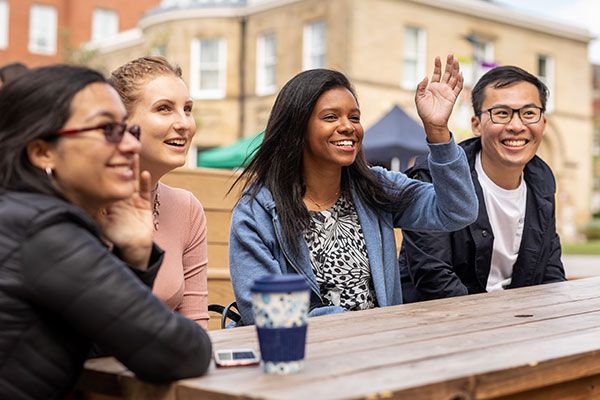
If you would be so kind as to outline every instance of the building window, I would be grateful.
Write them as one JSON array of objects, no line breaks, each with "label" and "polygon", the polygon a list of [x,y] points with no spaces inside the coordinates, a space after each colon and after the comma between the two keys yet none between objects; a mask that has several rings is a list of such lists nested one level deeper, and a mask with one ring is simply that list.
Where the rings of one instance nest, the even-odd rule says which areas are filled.
[{"label": "building window", "polygon": [[495,62],[494,47],[493,43],[489,41],[483,40],[475,35],[468,35],[467,40],[471,43],[473,55],[470,63],[461,64],[461,67],[465,81],[465,85],[468,86],[473,87],[478,80],[488,71],[496,66]]},{"label": "building window", "polygon": [[546,107],[546,112],[552,112],[554,109],[555,87],[554,70],[554,59],[551,57],[543,55],[538,55],[537,66],[537,74],[539,78],[548,88],[549,92],[549,96],[547,100]]},{"label": "building window", "polygon": [[407,26],[404,30],[404,56],[401,86],[408,90],[415,90],[417,85],[425,76],[426,60],[426,35],[424,29]]},{"label": "building window", "polygon": [[6,0],[0,0],[0,48],[7,48],[8,46],[9,19],[9,9],[8,4]]},{"label": "building window", "polygon": [[257,58],[256,95],[266,95],[274,93],[277,89],[276,82],[276,38],[274,33],[267,33],[258,36],[257,45]]},{"label": "building window", "polygon": [[477,43],[474,47],[475,55],[475,60],[479,61],[475,64],[475,77],[476,81],[480,79],[485,73],[495,66],[494,59],[494,48],[493,43],[489,42],[482,41]]},{"label": "building window", "polygon": [[100,41],[104,39],[109,38],[115,35],[119,32],[119,17],[117,11],[101,8],[97,8],[93,10],[92,19],[91,41]]},{"label": "building window", "polygon": [[56,54],[57,42],[57,11],[55,7],[46,5],[32,5],[30,10],[29,29],[29,41],[28,48],[31,53],[51,55]]},{"label": "building window", "polygon": [[211,39],[197,39],[192,41],[191,50],[191,92],[193,97],[199,99],[219,99],[225,97],[226,79],[226,41],[222,38],[215,38]]},{"label": "building window", "polygon": [[326,44],[326,36],[325,21],[317,21],[305,25],[303,35],[303,69],[305,70],[325,67]]}]

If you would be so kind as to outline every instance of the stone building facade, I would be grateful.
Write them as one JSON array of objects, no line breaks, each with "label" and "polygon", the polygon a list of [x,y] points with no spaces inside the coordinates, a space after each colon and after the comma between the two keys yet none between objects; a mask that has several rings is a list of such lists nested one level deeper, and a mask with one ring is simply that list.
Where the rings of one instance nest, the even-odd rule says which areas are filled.
[{"label": "stone building facade", "polygon": [[470,87],[481,74],[494,65],[517,65],[541,77],[550,87],[547,134],[538,153],[553,167],[558,183],[559,224],[566,240],[575,235],[574,226],[589,219],[592,182],[592,70],[587,58],[587,46],[592,36],[585,30],[517,12],[489,1],[477,0],[163,0],[160,6],[145,15],[134,30],[122,33],[111,43],[97,49],[96,66],[108,71],[136,56],[147,54],[162,54],[183,67],[186,80],[196,101],[195,112],[199,127],[195,140],[197,150],[230,143],[264,128],[277,91],[293,76],[304,69],[316,67],[334,68],[346,73],[355,85],[361,106],[364,126],[368,128],[397,103],[415,117],[414,90],[418,81],[432,72],[434,56],[452,53],[460,58],[467,84],[451,120],[453,132],[459,139],[470,136]]}]

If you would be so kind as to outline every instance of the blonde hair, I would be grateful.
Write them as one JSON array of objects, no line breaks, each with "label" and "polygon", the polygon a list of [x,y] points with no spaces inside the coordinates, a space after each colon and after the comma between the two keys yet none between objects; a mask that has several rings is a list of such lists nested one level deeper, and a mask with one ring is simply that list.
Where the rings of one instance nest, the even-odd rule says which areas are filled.
[{"label": "blonde hair", "polygon": [[163,75],[173,75],[179,78],[182,78],[182,71],[180,66],[173,65],[165,58],[161,56],[145,56],[131,61],[121,66],[112,72],[108,80],[110,84],[114,87],[120,96],[128,112],[131,113],[136,104],[139,99],[143,85],[151,79]]}]

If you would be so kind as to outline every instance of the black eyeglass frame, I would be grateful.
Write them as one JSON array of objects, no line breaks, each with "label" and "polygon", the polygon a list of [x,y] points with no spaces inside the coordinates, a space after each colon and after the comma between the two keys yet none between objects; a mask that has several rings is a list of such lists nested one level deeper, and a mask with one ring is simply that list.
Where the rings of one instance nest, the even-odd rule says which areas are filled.
[{"label": "black eyeglass frame", "polygon": [[[541,120],[542,116],[545,112],[545,108],[533,105],[528,105],[518,109],[514,109],[506,106],[496,106],[485,110],[481,110],[480,114],[486,112],[488,113],[491,121],[495,124],[500,124],[504,125],[510,123],[512,120],[516,111],[521,121],[524,125],[528,125],[537,123]],[[525,122],[521,114],[521,110],[526,109],[530,109],[533,108],[540,110],[539,118],[535,121]],[[511,114],[507,122],[496,122],[491,112],[496,109],[502,109],[507,111],[510,110]]]},{"label": "black eyeglass frame", "polygon": [[62,129],[55,132],[48,136],[68,136],[77,134],[83,132],[95,130],[102,130],[105,138],[107,142],[117,144],[121,142],[126,132],[128,132],[138,140],[140,139],[141,134],[141,130],[140,126],[136,124],[129,126],[123,122],[108,122],[96,126],[70,129]]}]

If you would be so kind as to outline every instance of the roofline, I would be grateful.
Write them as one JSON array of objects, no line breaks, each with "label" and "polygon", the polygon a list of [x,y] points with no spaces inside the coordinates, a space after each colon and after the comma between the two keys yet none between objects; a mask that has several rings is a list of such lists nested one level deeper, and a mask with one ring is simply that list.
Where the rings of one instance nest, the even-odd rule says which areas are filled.
[{"label": "roofline", "polygon": [[557,36],[587,43],[595,38],[587,29],[581,28],[565,23],[536,16],[528,15],[505,6],[502,6],[493,2],[483,1],[474,2],[469,0],[404,0],[413,3],[425,5],[432,7],[485,19],[496,22],[543,33],[553,36]]},{"label": "roofline", "polygon": [[202,18],[233,18],[246,16],[298,2],[303,0],[266,0],[257,4],[251,3],[242,7],[217,7],[178,9],[167,10],[162,12],[156,12],[157,8],[144,15],[139,21],[137,27],[121,32],[109,39],[97,42],[89,42],[84,45],[88,48],[97,50],[101,54],[133,47],[138,45],[144,43],[143,32],[148,27],[162,23],[183,20]]},{"label": "roofline", "polygon": [[119,50],[130,48],[144,43],[144,37],[141,29],[137,28],[133,28],[125,31],[120,32],[115,36],[105,40],[99,41],[91,41],[84,44],[85,49],[95,50],[102,54],[108,53]]},{"label": "roofline", "polygon": [[141,29],[144,30],[149,27],[160,23],[201,18],[231,18],[247,16],[279,7],[299,2],[303,0],[267,0],[257,4],[253,3],[240,7],[206,7],[175,9],[162,11],[155,9],[141,18],[138,24]]},{"label": "roofline", "polygon": [[[459,0],[403,0],[413,3],[471,16],[521,28],[535,31],[558,37],[566,38],[582,42],[588,43],[595,38],[588,30],[563,23],[534,16],[527,15],[509,8],[487,1]],[[266,0],[257,4],[253,3],[240,7],[217,7],[178,9],[151,12],[142,17],[138,24],[139,30],[144,30],[154,25],[174,21],[204,18],[237,18],[247,16],[302,1],[303,0]],[[98,43],[95,47],[102,52],[133,46],[139,43],[140,37],[131,33],[137,29],[132,29],[121,33],[105,43]]]}]

